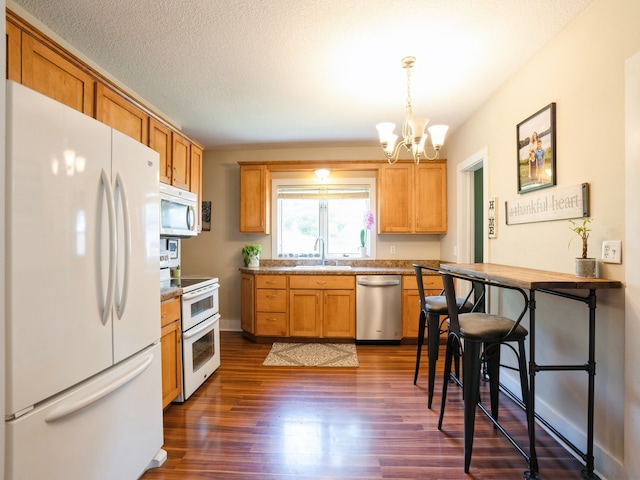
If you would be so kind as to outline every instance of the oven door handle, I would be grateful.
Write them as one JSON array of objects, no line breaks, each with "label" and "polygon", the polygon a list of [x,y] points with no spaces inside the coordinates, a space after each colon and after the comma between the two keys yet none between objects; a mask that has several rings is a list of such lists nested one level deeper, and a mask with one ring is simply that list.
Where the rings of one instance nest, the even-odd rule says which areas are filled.
[{"label": "oven door handle", "polygon": [[207,287],[204,287],[200,289],[182,295],[183,300],[190,300],[199,296],[201,296],[213,291],[219,289],[219,284],[215,284]]},{"label": "oven door handle", "polygon": [[192,328],[186,332],[182,334],[184,340],[187,340],[193,337],[198,335],[204,331],[208,330],[214,323],[218,321],[220,317],[220,313],[216,313],[210,320],[206,320],[197,326]]}]

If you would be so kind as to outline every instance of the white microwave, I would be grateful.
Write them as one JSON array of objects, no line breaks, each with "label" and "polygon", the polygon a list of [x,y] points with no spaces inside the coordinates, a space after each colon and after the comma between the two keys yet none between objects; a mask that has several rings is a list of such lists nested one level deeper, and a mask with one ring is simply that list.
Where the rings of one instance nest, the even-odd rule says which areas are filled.
[{"label": "white microwave", "polygon": [[160,183],[159,191],[160,195],[160,235],[167,237],[188,237],[197,235],[197,195],[191,192],[166,184]]}]

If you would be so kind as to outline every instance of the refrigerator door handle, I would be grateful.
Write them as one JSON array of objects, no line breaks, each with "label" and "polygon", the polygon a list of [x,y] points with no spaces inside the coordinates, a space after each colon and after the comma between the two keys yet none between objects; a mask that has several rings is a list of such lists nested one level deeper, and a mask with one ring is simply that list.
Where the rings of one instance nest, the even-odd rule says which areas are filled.
[{"label": "refrigerator door handle", "polygon": [[104,306],[101,315],[102,324],[106,325],[110,314],[113,303],[114,297],[116,271],[116,239],[115,216],[115,211],[114,196],[109,176],[103,167],[101,174],[101,182],[107,198],[107,206],[109,229],[109,273],[107,287],[107,293]]},{"label": "refrigerator door handle", "polygon": [[52,423],[62,419],[98,401],[132,381],[144,372],[152,362],[154,357],[151,352],[150,354],[142,358],[140,362],[109,384],[104,386],[86,397],[63,404],[51,411],[45,418],[45,423]]},{"label": "refrigerator door handle", "polygon": [[118,319],[121,319],[124,313],[128,297],[130,273],[131,237],[131,228],[129,204],[127,198],[126,189],[120,173],[116,174],[115,189],[115,208],[118,212],[118,203],[121,199],[122,206],[124,233],[124,266],[123,283],[122,288],[116,288],[116,298],[115,302]]}]

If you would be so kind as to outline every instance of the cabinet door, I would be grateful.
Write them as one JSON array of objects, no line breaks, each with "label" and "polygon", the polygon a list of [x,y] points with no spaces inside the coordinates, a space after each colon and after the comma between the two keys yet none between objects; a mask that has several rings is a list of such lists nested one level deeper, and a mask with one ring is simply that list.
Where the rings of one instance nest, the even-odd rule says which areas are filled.
[{"label": "cabinet door", "polygon": [[256,311],[261,312],[286,312],[287,295],[285,289],[256,289]]},{"label": "cabinet door", "polygon": [[332,337],[355,338],[355,290],[324,290],[323,307],[323,337]]},{"label": "cabinet door", "polygon": [[246,332],[251,334],[255,334],[254,309],[255,304],[254,297],[254,276],[247,274],[241,274],[241,329]]},{"label": "cabinet door", "polygon": [[269,191],[270,188],[269,183],[270,175],[265,165],[241,165],[240,170],[240,233],[261,233],[270,234],[269,204],[270,200]]},{"label": "cabinet door", "polygon": [[96,119],[108,125],[143,144],[148,146],[149,122],[149,116],[135,105],[106,86],[102,84],[97,84]]},{"label": "cabinet door", "polygon": [[190,142],[183,137],[177,134],[173,134],[173,141],[172,168],[172,184],[177,187],[187,190],[189,190],[190,184],[190,169],[191,163]]},{"label": "cabinet door", "polygon": [[447,232],[447,191],[446,162],[442,161],[432,161],[422,163],[415,167],[415,209],[416,213],[415,224],[415,232],[419,233],[442,234]]},{"label": "cabinet door", "polygon": [[[415,276],[403,276],[403,282],[402,303],[403,315],[402,319],[403,323],[403,338],[417,338],[418,332],[420,309],[420,299]],[[440,275],[425,275],[423,278],[423,286],[425,290],[425,296],[433,296],[440,295],[442,290],[442,281]]]},{"label": "cabinet door", "polygon": [[379,209],[379,220],[378,225],[379,233],[412,233],[414,222],[414,198],[413,163],[398,163],[393,165],[383,165],[379,171],[380,178],[378,195]]},{"label": "cabinet door", "polygon": [[420,309],[420,299],[418,290],[403,290],[402,295],[403,325],[403,338],[417,338],[418,332]]},{"label": "cabinet door", "polygon": [[256,315],[256,335],[261,336],[287,336],[287,317],[286,313],[268,312],[258,312]]},{"label": "cabinet door", "polygon": [[162,370],[162,404],[164,408],[180,394],[182,382],[181,375],[181,342],[180,321],[176,321],[161,328],[161,346]]},{"label": "cabinet door", "polygon": [[26,86],[60,102],[90,116],[94,116],[94,99],[96,82],[93,77],[47,46],[24,32],[21,37],[22,45],[22,83]]},{"label": "cabinet door", "polygon": [[320,337],[322,333],[321,303],[320,298],[322,291],[316,290],[290,290],[290,324],[289,333],[291,336],[310,337]]},{"label": "cabinet door", "polygon": [[22,82],[22,65],[21,42],[21,29],[9,21],[6,21],[6,78],[14,81],[20,83]]},{"label": "cabinet door", "polygon": [[197,219],[197,231],[202,232],[202,179],[203,157],[203,149],[196,145],[191,144],[191,154],[190,177],[190,186],[189,190],[197,195],[198,208]]},{"label": "cabinet door", "polygon": [[159,177],[161,183],[171,184],[172,176],[172,131],[165,125],[150,117],[149,124],[149,142],[148,146],[159,153],[160,158],[159,171]]}]

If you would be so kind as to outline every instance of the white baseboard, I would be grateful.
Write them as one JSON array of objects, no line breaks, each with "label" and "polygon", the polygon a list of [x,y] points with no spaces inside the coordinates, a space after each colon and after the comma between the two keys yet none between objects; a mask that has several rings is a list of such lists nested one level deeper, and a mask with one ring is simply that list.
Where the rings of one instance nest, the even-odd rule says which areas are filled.
[{"label": "white baseboard", "polygon": [[[578,426],[569,422],[558,410],[554,408],[542,398],[536,396],[536,413],[555,428],[572,443],[580,449],[586,452],[586,418],[584,426],[585,430],[581,430]],[[624,478],[624,467],[621,462],[604,450],[594,440],[594,447],[595,471],[602,480]],[[520,384],[518,380],[507,375],[501,375],[501,383],[512,392],[516,393],[520,392]],[[553,437],[572,455],[581,461],[581,458],[567,445],[544,425],[538,422],[539,425]],[[540,473],[544,476],[544,471]]]}]

